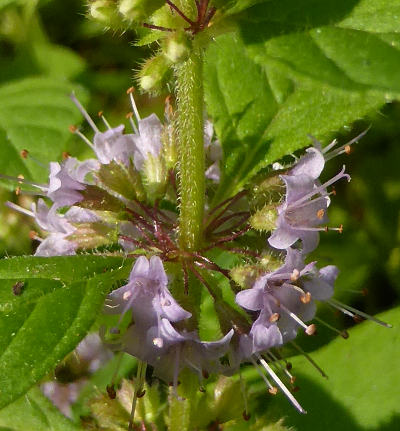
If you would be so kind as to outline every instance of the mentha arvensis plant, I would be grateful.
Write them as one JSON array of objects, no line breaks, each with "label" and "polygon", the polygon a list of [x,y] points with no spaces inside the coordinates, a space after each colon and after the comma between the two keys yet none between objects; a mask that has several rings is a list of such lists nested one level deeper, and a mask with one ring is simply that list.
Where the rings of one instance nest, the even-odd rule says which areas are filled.
[{"label": "mentha arvensis plant", "polygon": [[[85,338],[76,351],[92,373],[114,353],[117,359],[126,354],[137,359],[133,384],[125,380],[117,386],[118,365],[109,380],[106,394],[92,394],[88,403],[91,429],[162,429],[183,418],[184,409],[199,405],[198,397],[217,379],[240,375],[239,397],[244,420],[249,420],[251,415],[243,370],[252,366],[265,383],[269,394],[282,393],[301,414],[314,407],[299,404],[294,394],[297,388],[288,357],[297,353],[305,356],[318,371],[325,375],[295,340],[300,331],[311,337],[317,336],[318,326],[325,326],[347,339],[349,333],[316,316],[318,304],[322,303],[355,319],[369,319],[387,327],[391,325],[334,299],[335,283],[341,269],[334,264],[320,265],[316,259],[319,243],[325,235],[345,235],[344,225],[332,225],[329,220],[330,207],[335,204],[336,184],[351,182],[351,172],[344,166],[330,177],[324,172],[330,160],[337,157],[344,159],[366,132],[342,146],[335,140],[325,146],[310,134],[310,146],[292,155],[292,149],[299,149],[305,145],[291,145],[273,161],[258,150],[256,166],[263,166],[241,180],[229,180],[228,173],[233,154],[226,142],[240,142],[241,129],[227,139],[221,123],[231,108],[226,100],[226,111],[214,116],[216,132],[206,113],[203,83],[204,53],[220,34],[234,31],[236,15],[255,2],[191,1],[97,0],[89,3],[89,17],[118,32],[133,26],[142,36],[141,43],[158,41],[157,52],[137,72],[138,89],[154,94],[172,93],[166,98],[163,120],[153,113],[144,117],[135,101],[135,88],[126,90],[131,109],[122,124],[113,124],[101,111],[97,119],[90,115],[74,93],[69,97],[90,128],[89,134],[74,124],[69,129],[92,154],[86,161],[65,153],[62,160],[49,162],[47,183],[3,175],[4,179],[17,182],[19,194],[37,195],[30,209],[7,201],[9,207],[32,218],[38,227],[31,237],[38,243],[33,256],[55,262],[66,262],[60,259],[117,258],[121,265],[109,272],[107,288],[96,310],[95,328],[102,339]],[[78,399],[81,383],[66,388],[53,381],[42,386],[43,392],[70,416],[72,402]],[[222,429],[223,419],[208,405],[202,418],[182,429]],[[204,336],[204,304],[212,309],[214,334]],[[164,391],[164,401],[151,408],[156,393]],[[244,166],[255,155],[237,152]],[[33,158],[34,148],[21,151],[22,158]],[[89,325],[77,338],[82,339],[90,329]],[[163,420],[155,412],[163,410]],[[229,74],[218,79],[230,80]]]}]

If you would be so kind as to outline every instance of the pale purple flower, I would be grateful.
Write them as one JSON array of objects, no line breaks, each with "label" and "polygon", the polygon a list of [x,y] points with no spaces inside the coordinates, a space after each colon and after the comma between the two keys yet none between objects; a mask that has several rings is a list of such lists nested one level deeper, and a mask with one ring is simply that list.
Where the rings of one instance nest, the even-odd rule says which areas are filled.
[{"label": "pale purple flower", "polygon": [[35,256],[43,256],[74,255],[78,246],[72,241],[70,241],[66,238],[73,233],[75,229],[64,216],[57,213],[57,209],[54,204],[50,209],[43,199],[39,199],[36,206],[34,202],[32,205],[32,212],[36,222],[41,229],[49,233],[49,234],[40,244],[35,252]]},{"label": "pale purple flower", "polygon": [[276,329],[271,329],[274,324],[281,334],[281,343],[285,343],[295,338],[300,326],[309,334],[313,332],[313,328],[305,323],[309,321],[314,317],[316,309],[314,300],[327,301],[333,294],[333,285],[338,273],[337,267],[330,265],[319,270],[315,269],[315,262],[305,265],[301,251],[288,248],[285,263],[278,270],[264,275],[257,279],[253,287],[239,292],[236,297],[236,302],[245,309],[253,311],[260,311],[259,317],[254,323],[251,330],[253,338],[253,349],[260,345],[260,352],[263,346],[279,341]]},{"label": "pale purple flower", "polygon": [[[293,245],[296,241],[301,240],[304,253],[314,250],[317,246],[319,241],[319,232],[329,229],[320,225],[326,225],[328,220],[326,213],[330,202],[327,188],[342,178],[346,178],[350,182],[350,176],[344,172],[345,167],[335,176],[322,185],[316,180],[315,176],[320,173],[321,165],[321,160],[318,153],[314,148],[310,148],[303,161],[300,159],[296,166],[286,175],[281,175],[282,180],[285,182],[286,188],[285,201],[277,208],[278,216],[276,224],[276,228],[268,240],[269,244],[278,249],[285,249]],[[331,230],[336,230],[341,231],[341,228],[329,228]],[[303,173],[307,171],[309,174]]]},{"label": "pale purple flower", "polygon": [[80,163],[76,158],[68,157],[63,163],[51,162],[50,167],[49,183],[46,195],[54,202],[56,207],[60,207],[72,205],[83,200],[83,196],[80,192],[85,189],[86,185],[85,179],[88,174],[98,169],[100,164],[95,160],[88,160]]},{"label": "pale purple flower", "polygon": [[120,125],[109,129],[104,132],[96,131],[94,138],[94,150],[98,159],[101,164],[108,164],[114,161],[123,163],[128,167],[130,158],[133,156],[135,147],[134,140],[134,135],[128,134],[124,134],[124,125]]},{"label": "pale purple flower", "polygon": [[156,114],[152,114],[144,119],[138,119],[138,132],[131,136],[135,144],[134,155],[134,165],[137,170],[141,170],[145,161],[150,156],[154,158],[158,158],[160,154],[162,146],[161,136],[162,132],[162,125]]},{"label": "pale purple flower", "polygon": [[126,313],[129,309],[132,313],[135,323],[144,328],[148,328],[159,325],[162,318],[165,318],[172,322],[176,322],[190,317],[191,313],[188,312],[181,307],[172,296],[167,287],[168,281],[161,259],[157,256],[152,256],[149,261],[146,257],[140,256],[136,261],[129,278],[129,282],[124,286],[112,292],[109,296],[110,303],[107,310],[112,313]]}]

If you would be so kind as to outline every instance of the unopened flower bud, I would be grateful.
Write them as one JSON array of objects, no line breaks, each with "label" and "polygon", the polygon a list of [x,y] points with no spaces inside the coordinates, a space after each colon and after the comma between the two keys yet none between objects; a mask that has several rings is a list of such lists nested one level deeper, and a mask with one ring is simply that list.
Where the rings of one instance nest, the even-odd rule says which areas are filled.
[{"label": "unopened flower bud", "polygon": [[67,238],[77,244],[78,244],[78,248],[88,249],[92,249],[109,244],[111,244],[117,241],[117,235],[116,230],[109,227],[104,224],[99,222],[93,223],[81,223],[76,226],[76,230]]},{"label": "unopened flower bud", "polygon": [[172,63],[176,63],[182,61],[186,59],[190,51],[190,41],[187,36],[186,32],[180,32],[178,33],[172,33],[165,41],[163,45],[163,52],[167,59],[171,61]]},{"label": "unopened flower bud", "polygon": [[258,210],[249,218],[249,222],[252,227],[256,230],[270,232],[276,228],[276,223],[278,215],[275,205],[271,204],[269,205],[265,205],[262,209]]},{"label": "unopened flower bud", "polygon": [[83,195],[84,199],[78,203],[80,207],[92,210],[118,212],[124,209],[123,203],[118,199],[99,187],[93,185],[89,185],[80,193]]},{"label": "unopened flower bud", "polygon": [[164,195],[167,183],[167,172],[164,160],[162,156],[163,155],[155,156],[149,153],[143,165],[142,170],[143,181],[146,192],[148,197],[150,201],[154,201]]},{"label": "unopened flower bud", "polygon": [[163,55],[158,55],[146,61],[141,69],[138,74],[138,79],[140,86],[143,91],[158,94],[162,91],[167,80],[170,70],[167,58]]},{"label": "unopened flower bud", "polygon": [[121,20],[119,19],[116,2],[112,0],[96,0],[90,4],[89,13],[92,18],[100,23],[109,27],[114,27],[119,25]]},{"label": "unopened flower bud", "polygon": [[149,18],[150,15],[162,6],[164,5],[165,1],[163,0],[121,0],[118,7],[119,11],[124,18],[128,20],[137,21],[143,21]]},{"label": "unopened flower bud", "polygon": [[260,274],[261,269],[255,265],[243,265],[232,268],[230,271],[230,277],[234,280],[236,284],[243,288],[248,288],[252,286],[257,278]]},{"label": "unopened flower bud", "polygon": [[275,172],[271,175],[266,176],[261,176],[257,177],[253,182],[253,186],[251,195],[250,204],[254,209],[259,209],[267,205],[275,204],[280,202],[285,193],[285,187],[284,183],[280,177],[278,173],[284,173],[281,171],[279,172]]}]

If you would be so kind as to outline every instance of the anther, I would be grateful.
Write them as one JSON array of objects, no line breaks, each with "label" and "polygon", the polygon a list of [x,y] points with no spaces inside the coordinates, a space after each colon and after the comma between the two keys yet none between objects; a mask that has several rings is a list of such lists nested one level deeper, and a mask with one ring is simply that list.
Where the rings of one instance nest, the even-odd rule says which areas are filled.
[{"label": "anther", "polygon": [[128,112],[125,116],[126,119],[128,119],[132,118],[134,114],[133,114],[132,110],[131,112]]},{"label": "anther", "polygon": [[17,177],[18,180],[21,180],[17,182],[21,183],[25,182],[23,180],[25,179],[24,176],[25,175],[19,174]]},{"label": "anther", "polygon": [[316,334],[317,328],[315,324],[310,324],[312,325],[309,325],[305,331],[306,334],[310,336]]},{"label": "anther", "polygon": [[73,125],[70,125],[69,127],[69,131],[72,133],[74,133],[78,130],[77,126]]},{"label": "anther", "polygon": [[297,281],[299,277],[300,273],[299,270],[295,269],[294,269],[290,277],[290,280],[293,282]]},{"label": "anther", "polygon": [[161,348],[163,347],[163,340],[159,337],[157,337],[153,339],[153,343],[156,347]]},{"label": "anther", "polygon": [[145,395],[146,391],[145,389],[137,393],[137,398],[141,398]]},{"label": "anther", "polygon": [[126,91],[126,92],[128,95],[134,93],[135,89],[133,86],[131,87],[129,87]]},{"label": "anther", "polygon": [[351,149],[350,145],[345,145],[344,150],[344,151],[346,154],[350,154],[351,153]]},{"label": "anther", "polygon": [[24,149],[22,150],[21,150],[20,154],[22,158],[27,159],[29,152],[28,150]]},{"label": "anther", "polygon": [[278,392],[278,388],[274,386],[270,388],[269,387],[268,392],[272,395],[276,395]]},{"label": "anther", "polygon": [[322,220],[325,214],[325,210],[323,209],[321,209],[317,211],[317,217],[321,220]]},{"label": "anther", "polygon": [[304,304],[308,304],[311,300],[311,296],[310,292],[305,293],[307,294],[301,296],[300,299],[300,301]]},{"label": "anther", "polygon": [[280,318],[280,314],[278,313],[273,313],[269,318],[269,322],[273,323],[277,322]]},{"label": "anther", "polygon": [[338,231],[341,235],[343,232],[343,225],[341,224],[338,229]]},{"label": "anther", "polygon": [[286,367],[286,368],[289,372],[292,368],[293,367],[291,362],[287,362]]},{"label": "anther", "polygon": [[126,291],[123,295],[123,300],[127,301],[132,295],[132,292],[130,291]]},{"label": "anther", "polygon": [[206,389],[202,386],[199,386],[199,391],[202,393],[206,393]]},{"label": "anther", "polygon": [[70,156],[70,154],[68,152],[64,151],[62,153],[62,159],[65,160],[69,158]]},{"label": "anther", "polygon": [[107,385],[106,390],[108,395],[110,399],[115,399],[116,397],[116,392],[114,388],[114,385]]},{"label": "anther", "polygon": [[29,238],[32,240],[40,240],[38,233],[35,231],[31,230],[29,233]]},{"label": "anther", "polygon": [[300,389],[300,387],[298,386],[296,386],[292,388],[292,392],[295,393],[299,391]]},{"label": "anther", "polygon": [[296,376],[292,376],[290,379],[290,383],[293,385],[297,378]]},{"label": "anther", "polygon": [[101,118],[103,115],[103,111],[99,111],[98,113],[98,117]]},{"label": "anther", "polygon": [[349,338],[349,334],[348,331],[344,330],[342,332],[341,330],[340,336],[341,334],[342,338],[347,339]]},{"label": "anther", "polygon": [[250,413],[249,413],[245,411],[243,411],[242,416],[245,421],[249,421],[251,417]]},{"label": "anther", "polygon": [[203,369],[202,371],[202,375],[204,379],[208,379],[209,378],[209,374],[208,371]]},{"label": "anther", "polygon": [[329,229],[326,225],[324,228],[325,233],[326,232],[330,231],[329,230]]},{"label": "anther", "polygon": [[21,193],[21,188],[22,187],[18,186],[15,191],[15,193],[18,197]]}]

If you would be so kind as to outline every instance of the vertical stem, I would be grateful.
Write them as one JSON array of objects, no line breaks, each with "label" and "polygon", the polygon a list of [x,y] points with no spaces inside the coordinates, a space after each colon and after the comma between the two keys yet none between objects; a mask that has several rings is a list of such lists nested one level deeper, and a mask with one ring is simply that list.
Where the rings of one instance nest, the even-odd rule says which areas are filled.
[{"label": "vertical stem", "polygon": [[181,248],[188,250],[196,250],[201,246],[202,238],[204,205],[205,187],[205,170],[203,108],[202,63],[202,51],[195,48],[185,62],[176,68],[177,95],[177,115],[176,126],[179,155],[179,185],[180,207],[179,240]]}]

